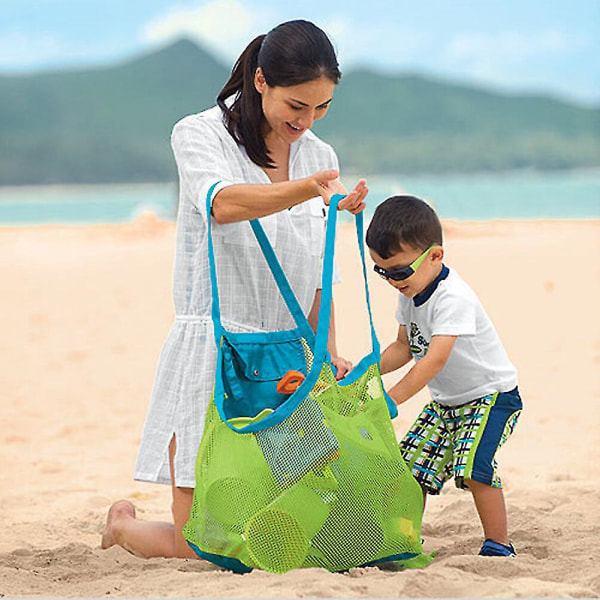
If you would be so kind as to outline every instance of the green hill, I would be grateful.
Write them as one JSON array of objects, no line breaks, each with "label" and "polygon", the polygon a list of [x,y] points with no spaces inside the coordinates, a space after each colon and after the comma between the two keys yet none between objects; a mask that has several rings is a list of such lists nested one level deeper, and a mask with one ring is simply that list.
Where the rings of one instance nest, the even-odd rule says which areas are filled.
[{"label": "green hill", "polygon": [[[110,67],[0,77],[0,185],[21,184],[164,181],[177,177],[168,140],[172,126],[182,116],[211,107],[230,70],[189,40],[181,40],[163,49]],[[336,147],[343,168],[365,173],[498,169],[529,167],[550,169],[600,165],[600,109],[583,108],[547,97],[510,96],[415,76],[387,76],[364,70],[346,73],[336,91],[334,104],[327,117],[315,126],[316,132]]]},{"label": "green hill", "polygon": [[600,109],[583,108],[547,97],[510,96],[465,86],[436,81],[417,76],[387,76],[366,71],[348,74],[334,100],[335,106],[323,121],[319,131],[343,156],[343,149],[352,146],[352,151],[346,154],[346,166],[388,172],[400,171],[495,170],[531,167],[545,169],[600,165]]},{"label": "green hill", "polygon": [[215,97],[228,74],[228,70],[191,42],[184,40],[155,53],[112,67],[82,71],[69,71],[17,77],[0,77],[0,131],[2,139],[0,150],[0,184],[76,182],[162,181],[173,179],[175,174],[169,142],[171,127],[182,116],[212,105]]}]

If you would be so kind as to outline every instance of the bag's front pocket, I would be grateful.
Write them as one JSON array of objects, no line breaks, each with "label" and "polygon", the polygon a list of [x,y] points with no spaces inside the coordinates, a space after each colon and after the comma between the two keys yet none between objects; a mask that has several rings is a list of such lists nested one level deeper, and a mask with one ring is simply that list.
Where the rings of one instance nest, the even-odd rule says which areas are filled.
[{"label": "bag's front pocket", "polygon": [[233,342],[224,338],[223,347],[223,382],[227,397],[224,402],[225,412],[228,419],[236,417],[253,417],[265,409],[277,409],[290,395],[277,392],[277,383],[291,369],[307,374],[305,353],[300,338],[284,341],[250,342]]}]

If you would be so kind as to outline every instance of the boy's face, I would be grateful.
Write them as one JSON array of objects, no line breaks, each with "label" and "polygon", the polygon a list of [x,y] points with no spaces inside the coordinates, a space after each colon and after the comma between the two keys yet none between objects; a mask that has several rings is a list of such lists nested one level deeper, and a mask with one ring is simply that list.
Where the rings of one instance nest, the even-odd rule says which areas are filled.
[{"label": "boy's face", "polygon": [[[413,298],[425,290],[441,272],[444,253],[442,246],[433,246],[426,254],[423,260],[412,275],[400,281],[387,278],[387,282],[408,298]],[[376,265],[388,272],[394,271],[408,267],[424,253],[423,249],[404,246],[402,251],[396,253],[385,260],[373,250],[369,249],[370,254]]]}]

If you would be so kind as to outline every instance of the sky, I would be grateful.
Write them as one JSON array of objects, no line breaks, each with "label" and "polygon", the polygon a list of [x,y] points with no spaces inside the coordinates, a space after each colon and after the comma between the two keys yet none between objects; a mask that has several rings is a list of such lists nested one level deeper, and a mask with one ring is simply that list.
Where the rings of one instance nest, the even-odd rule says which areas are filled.
[{"label": "sky", "polygon": [[600,105],[600,0],[339,0],[179,0],[0,0],[0,73],[8,74],[106,64],[162,46],[184,35],[196,40],[228,66],[232,64],[248,42],[283,21],[300,18],[313,21],[328,33],[337,49],[342,71],[364,66],[392,73],[417,72],[512,93],[546,93],[583,104]]}]

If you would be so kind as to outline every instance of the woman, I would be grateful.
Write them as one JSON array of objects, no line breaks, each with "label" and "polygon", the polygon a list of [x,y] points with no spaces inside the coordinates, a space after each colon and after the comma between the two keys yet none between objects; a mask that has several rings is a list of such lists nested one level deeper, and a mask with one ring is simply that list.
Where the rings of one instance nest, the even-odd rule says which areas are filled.
[{"label": "woman", "polygon": [[[174,524],[146,522],[136,519],[134,506],[124,499],[111,506],[101,547],[117,544],[136,554],[147,557],[194,557],[180,531],[189,517],[195,482],[195,461],[213,385],[216,356],[210,313],[211,299],[207,247],[206,195],[211,185],[220,180],[212,195],[213,233],[224,327],[231,331],[281,330],[295,326],[270,275],[247,220],[260,218],[297,297],[315,329],[320,302],[320,278],[326,210],[324,205],[334,193],[346,193],[338,178],[338,163],[334,151],[310,131],[314,121],[324,117],[331,103],[334,88],[341,76],[333,47],[324,32],[310,22],[294,21],[282,24],[251,42],[238,60],[213,109],[181,119],[173,129],[172,144],[181,181],[174,286],[176,318],[161,355],[135,473],[138,480],[172,484]],[[362,179],[339,205],[355,214],[363,209],[367,188]],[[352,366],[336,353],[334,326],[330,331],[329,350],[340,379]]]}]

